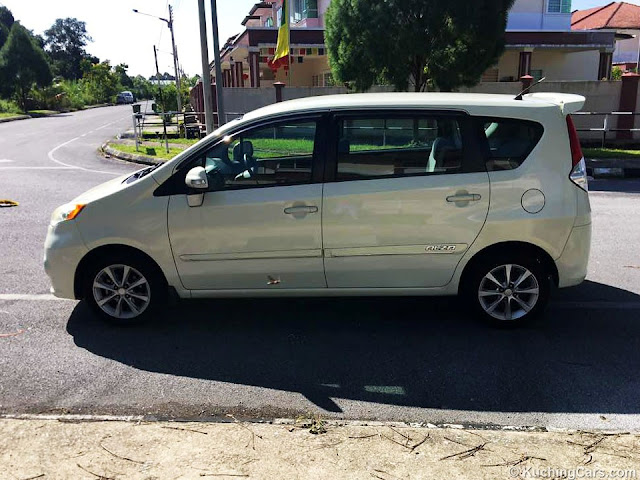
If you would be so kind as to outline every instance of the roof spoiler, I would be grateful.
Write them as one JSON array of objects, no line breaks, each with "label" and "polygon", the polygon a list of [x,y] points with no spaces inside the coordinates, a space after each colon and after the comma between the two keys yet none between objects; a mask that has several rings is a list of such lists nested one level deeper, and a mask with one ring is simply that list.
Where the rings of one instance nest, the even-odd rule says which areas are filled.
[{"label": "roof spoiler", "polygon": [[577,112],[583,108],[586,98],[580,95],[559,93],[543,92],[527,94],[523,98],[528,99],[540,100],[551,103],[559,106],[562,113],[566,115]]}]

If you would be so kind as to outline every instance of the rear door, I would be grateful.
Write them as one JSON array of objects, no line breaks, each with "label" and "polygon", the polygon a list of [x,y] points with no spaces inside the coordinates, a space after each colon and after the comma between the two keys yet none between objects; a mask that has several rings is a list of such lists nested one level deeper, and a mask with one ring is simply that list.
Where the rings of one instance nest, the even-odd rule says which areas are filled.
[{"label": "rear door", "polygon": [[329,150],[323,198],[323,245],[325,252],[325,270],[328,288],[386,288],[391,287],[420,288],[444,286],[449,282],[462,255],[476,239],[487,217],[490,195],[489,178],[474,138],[474,129],[470,117],[462,113],[448,112],[364,112],[335,115],[333,131],[335,139]]}]

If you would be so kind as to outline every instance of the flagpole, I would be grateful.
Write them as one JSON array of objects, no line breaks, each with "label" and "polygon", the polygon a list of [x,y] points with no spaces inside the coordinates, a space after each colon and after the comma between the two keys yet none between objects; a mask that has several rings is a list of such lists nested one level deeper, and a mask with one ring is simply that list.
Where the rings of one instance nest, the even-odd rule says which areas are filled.
[{"label": "flagpole", "polygon": [[289,46],[289,86],[292,87],[293,85],[293,66],[294,60],[292,60],[293,54],[292,44],[291,39],[292,34],[291,33],[292,28],[291,19],[291,0],[287,4],[287,20],[288,24]]}]

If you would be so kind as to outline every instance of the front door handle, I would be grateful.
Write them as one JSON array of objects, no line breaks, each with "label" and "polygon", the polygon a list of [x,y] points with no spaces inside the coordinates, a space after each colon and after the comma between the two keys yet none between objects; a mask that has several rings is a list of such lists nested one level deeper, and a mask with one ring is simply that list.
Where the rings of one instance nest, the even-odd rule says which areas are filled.
[{"label": "front door handle", "polygon": [[446,197],[447,202],[455,203],[460,202],[466,202],[477,201],[481,200],[481,195],[479,194],[457,194],[455,195]]},{"label": "front door handle", "polygon": [[310,206],[304,205],[306,206],[294,206],[283,209],[285,214],[294,215],[299,215],[317,213],[318,211],[318,206]]}]

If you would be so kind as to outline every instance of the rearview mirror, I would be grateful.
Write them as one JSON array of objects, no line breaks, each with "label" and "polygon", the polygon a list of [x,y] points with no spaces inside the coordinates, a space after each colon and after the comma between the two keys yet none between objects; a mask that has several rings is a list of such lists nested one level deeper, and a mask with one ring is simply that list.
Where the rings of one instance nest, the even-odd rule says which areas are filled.
[{"label": "rearview mirror", "polygon": [[204,190],[208,189],[208,181],[206,172],[203,167],[193,167],[187,174],[185,178],[185,182],[186,186],[192,189],[200,190]]}]

